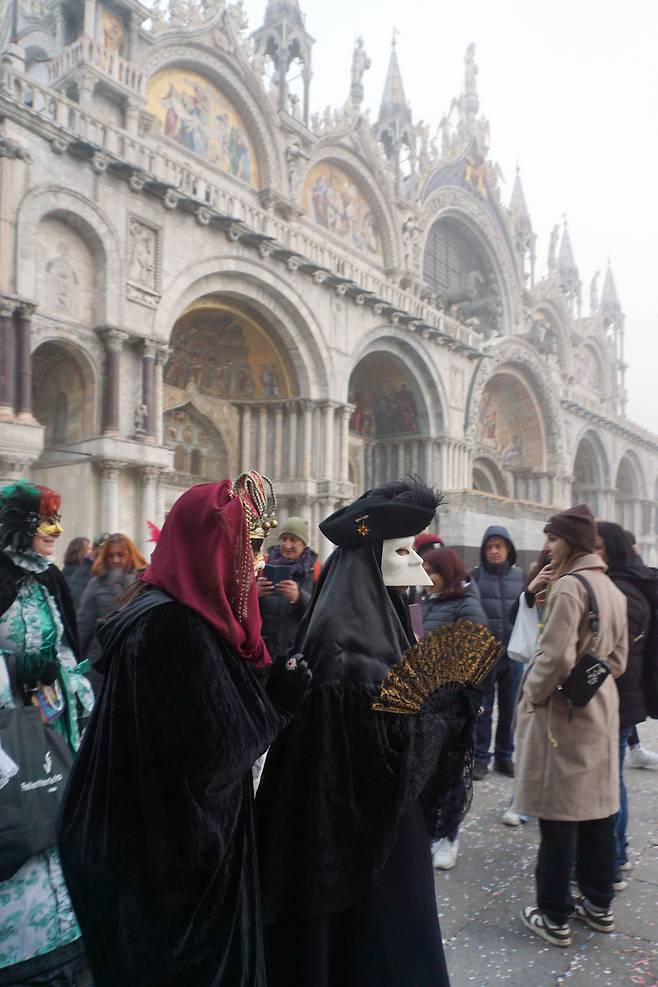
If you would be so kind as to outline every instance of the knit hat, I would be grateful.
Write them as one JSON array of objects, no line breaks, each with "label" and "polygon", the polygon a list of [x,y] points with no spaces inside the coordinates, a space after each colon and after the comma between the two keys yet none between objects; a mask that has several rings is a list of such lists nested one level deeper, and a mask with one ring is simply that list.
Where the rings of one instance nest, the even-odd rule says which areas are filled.
[{"label": "knit hat", "polygon": [[585,504],[581,504],[552,516],[544,529],[544,533],[564,538],[573,547],[587,554],[594,553],[596,541],[596,523],[589,507]]},{"label": "knit hat", "polygon": [[423,532],[415,537],[413,546],[415,551],[422,556],[430,549],[444,548],[445,544],[442,538],[438,535],[427,532]]},{"label": "knit hat", "polygon": [[279,540],[285,534],[289,534],[299,538],[307,547],[309,543],[309,525],[307,520],[301,517],[296,517],[292,516],[279,525]]}]

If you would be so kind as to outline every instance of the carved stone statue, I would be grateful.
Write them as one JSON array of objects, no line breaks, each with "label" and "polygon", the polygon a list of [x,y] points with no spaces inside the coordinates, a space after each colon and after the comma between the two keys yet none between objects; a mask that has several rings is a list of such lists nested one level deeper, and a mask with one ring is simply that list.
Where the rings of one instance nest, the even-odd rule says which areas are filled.
[{"label": "carved stone statue", "polygon": [[146,434],[146,425],[148,417],[148,406],[144,403],[139,403],[136,408],[134,418],[134,430],[136,436],[142,436]]},{"label": "carved stone statue", "polygon": [[465,68],[465,75],[464,94],[473,94],[477,92],[476,82],[478,71],[477,65],[475,63],[475,51],[476,47],[474,43],[470,43],[467,49],[464,60]]},{"label": "carved stone statue", "polygon": [[248,18],[245,7],[244,0],[234,0],[236,1],[228,6],[228,17],[235,34],[239,37],[249,26]]},{"label": "carved stone statue", "polygon": [[466,274],[459,286],[449,289],[445,292],[442,299],[444,310],[448,312],[452,311],[460,321],[468,323],[472,320],[477,320],[478,328],[484,331],[492,332],[497,331],[500,308],[499,292],[493,277],[488,277],[480,271],[471,271]]},{"label": "carved stone statue", "polygon": [[295,93],[290,93],[288,97],[290,109],[290,115],[297,120],[302,120],[302,112],[301,101],[299,95]]},{"label": "carved stone statue", "polygon": [[552,229],[550,236],[548,258],[548,268],[549,272],[554,272],[557,268],[557,246],[560,230],[559,225],[555,225]]},{"label": "carved stone statue", "polygon": [[351,80],[352,84],[361,84],[365,72],[371,68],[371,61],[365,50],[363,37],[359,35],[354,49],[351,68]]},{"label": "carved stone statue", "polygon": [[590,286],[590,311],[592,315],[598,312],[599,306],[598,285],[598,281],[601,272],[597,269],[592,279]]}]

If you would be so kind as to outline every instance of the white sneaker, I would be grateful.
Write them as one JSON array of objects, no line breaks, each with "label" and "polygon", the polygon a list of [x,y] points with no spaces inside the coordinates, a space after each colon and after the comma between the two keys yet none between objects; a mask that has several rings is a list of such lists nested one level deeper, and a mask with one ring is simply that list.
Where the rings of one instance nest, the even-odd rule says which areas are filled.
[{"label": "white sneaker", "polygon": [[629,767],[639,769],[658,769],[658,753],[643,748],[641,744],[630,748],[627,754],[625,762]]},{"label": "white sneaker", "polygon": [[459,845],[459,839],[457,838],[453,841],[446,838],[436,841],[432,845],[432,859],[434,868],[446,870],[454,867],[457,861]]},{"label": "white sneaker", "polygon": [[521,816],[510,807],[505,812],[502,817],[502,823],[508,826],[515,827],[520,826],[522,822]]}]

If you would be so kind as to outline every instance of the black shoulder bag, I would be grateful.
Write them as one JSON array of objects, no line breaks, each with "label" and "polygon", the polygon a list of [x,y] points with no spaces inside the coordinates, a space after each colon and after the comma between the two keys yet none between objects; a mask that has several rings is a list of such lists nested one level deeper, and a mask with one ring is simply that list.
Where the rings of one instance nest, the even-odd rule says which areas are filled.
[{"label": "black shoulder bag", "polygon": [[599,622],[599,612],[595,595],[589,582],[585,577],[577,573],[570,573],[586,588],[588,597],[588,615],[589,625],[592,636],[591,650],[578,659],[572,671],[559,688],[559,690],[571,706],[584,707],[588,704],[612,670],[608,663],[594,653],[598,645]]},{"label": "black shoulder bag", "polygon": [[10,656],[5,656],[13,692],[19,705],[12,709],[0,710],[0,744],[4,752],[18,767],[18,771],[0,790],[0,882],[10,879],[30,857],[56,845],[55,824],[73,760],[73,754],[64,737],[51,726],[43,723],[39,709],[33,705],[22,705],[22,690],[16,681],[14,663]]}]

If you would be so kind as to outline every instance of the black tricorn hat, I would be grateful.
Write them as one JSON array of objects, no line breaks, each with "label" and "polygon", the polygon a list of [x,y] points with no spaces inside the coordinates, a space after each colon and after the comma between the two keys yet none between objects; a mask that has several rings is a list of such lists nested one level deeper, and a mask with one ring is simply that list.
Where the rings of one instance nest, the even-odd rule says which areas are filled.
[{"label": "black tricorn hat", "polygon": [[326,538],[339,547],[354,547],[382,540],[415,536],[427,527],[433,519],[437,509],[444,499],[443,495],[414,475],[405,480],[390,481],[366,492],[351,504],[338,510],[322,521],[319,526]]}]

